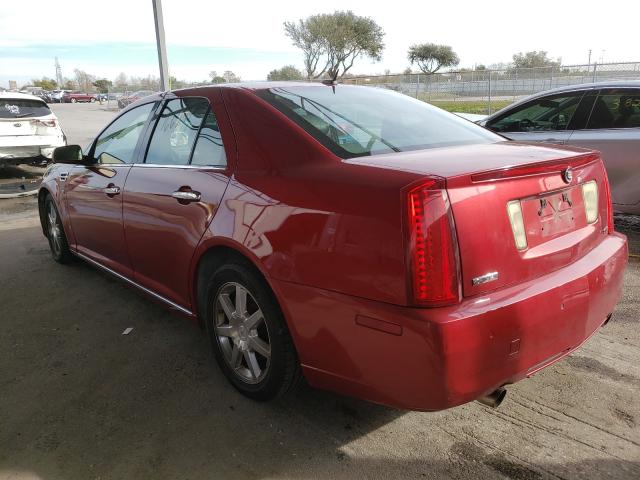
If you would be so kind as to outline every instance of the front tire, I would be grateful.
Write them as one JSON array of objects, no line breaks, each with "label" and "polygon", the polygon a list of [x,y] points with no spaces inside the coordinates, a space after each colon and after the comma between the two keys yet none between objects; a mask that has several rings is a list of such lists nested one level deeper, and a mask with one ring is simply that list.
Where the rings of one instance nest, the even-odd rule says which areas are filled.
[{"label": "front tire", "polygon": [[91,98],[90,101],[90,103],[95,103],[96,101],[96,99],[95,98]]},{"label": "front tire", "polygon": [[51,253],[54,260],[59,263],[64,264],[70,263],[73,259],[73,255],[69,249],[67,240],[57,208],[51,196],[47,195],[45,202],[45,229],[49,243]]},{"label": "front tire", "polygon": [[74,98],[72,98],[71,101],[71,103],[75,103],[78,101]]},{"label": "front tire", "polygon": [[298,382],[301,376],[298,358],[292,340],[281,311],[273,294],[262,278],[248,265],[238,260],[218,268],[211,277],[207,287],[205,318],[206,327],[216,361],[231,384],[239,391],[246,396],[259,401],[266,401],[282,396],[291,390]]}]

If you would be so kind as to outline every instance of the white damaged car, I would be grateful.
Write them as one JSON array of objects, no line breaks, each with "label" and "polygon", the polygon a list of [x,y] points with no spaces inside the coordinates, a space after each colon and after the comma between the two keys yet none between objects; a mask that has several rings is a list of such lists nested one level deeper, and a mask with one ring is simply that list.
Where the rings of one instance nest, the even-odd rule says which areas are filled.
[{"label": "white damaged car", "polygon": [[55,115],[43,100],[33,95],[10,92],[0,92],[0,166],[28,163],[41,163],[50,159],[55,147],[66,145],[66,138]]}]

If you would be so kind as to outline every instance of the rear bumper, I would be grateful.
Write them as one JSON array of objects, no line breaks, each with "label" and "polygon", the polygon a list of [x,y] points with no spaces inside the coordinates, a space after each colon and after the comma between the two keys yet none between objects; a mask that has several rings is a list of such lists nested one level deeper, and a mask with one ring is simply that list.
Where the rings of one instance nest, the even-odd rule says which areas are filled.
[{"label": "rear bumper", "polygon": [[586,341],[606,320],[620,297],[628,254],[626,236],[611,234],[584,257],[569,266],[531,281],[467,299],[452,307],[425,309],[401,307],[279,281],[273,282],[289,323],[307,379],[312,385],[388,405],[416,410],[440,410],[472,401],[503,385],[516,382],[559,360]]},{"label": "rear bumper", "polygon": [[4,161],[42,157],[49,159],[52,157],[53,150],[57,147],[66,145],[62,132],[60,135],[50,136],[39,136],[35,135],[27,136],[3,137],[0,141],[0,161]]}]

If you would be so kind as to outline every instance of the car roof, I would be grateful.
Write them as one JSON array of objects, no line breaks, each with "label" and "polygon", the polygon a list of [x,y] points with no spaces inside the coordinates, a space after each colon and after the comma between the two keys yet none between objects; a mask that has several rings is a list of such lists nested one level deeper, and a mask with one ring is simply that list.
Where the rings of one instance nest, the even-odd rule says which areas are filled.
[{"label": "car roof", "polygon": [[554,94],[565,93],[576,91],[607,88],[640,88],[640,81],[628,80],[626,81],[607,81],[576,84],[563,86],[547,90],[530,95],[523,98],[486,117],[487,120],[497,117],[505,112],[532,100]]},{"label": "car roof", "polygon": [[36,100],[42,102],[41,98],[34,95],[16,92],[6,91],[0,91],[0,99],[21,99]]},{"label": "car roof", "polygon": [[[273,88],[298,87],[322,87],[327,86],[321,82],[288,81],[247,81],[249,82],[226,83],[209,85],[197,87],[189,87],[181,90],[206,89],[215,88],[230,88],[252,90],[261,90]],[[176,92],[180,90],[172,90]]]},{"label": "car roof", "polygon": [[[145,97],[127,106],[126,110],[136,107],[142,104],[163,99],[170,93],[174,93],[182,91],[187,91],[191,92],[199,90],[205,92],[209,90],[220,88],[238,89],[242,89],[255,91],[273,88],[300,87],[326,87],[327,85],[320,82],[288,81],[253,81],[251,82],[244,82],[217,84],[189,87],[162,92],[158,92],[154,94]],[[346,86],[353,87],[352,85],[344,85]],[[129,95],[134,95],[135,92]]]}]

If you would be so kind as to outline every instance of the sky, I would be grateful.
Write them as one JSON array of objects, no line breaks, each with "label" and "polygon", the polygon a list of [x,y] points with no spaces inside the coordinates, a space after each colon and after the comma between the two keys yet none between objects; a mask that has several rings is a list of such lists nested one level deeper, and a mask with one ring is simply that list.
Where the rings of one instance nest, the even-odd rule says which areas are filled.
[{"label": "sky", "polygon": [[[586,1],[537,0],[533,2],[477,0],[437,1],[376,0],[270,1],[162,0],[170,75],[194,82],[207,79],[209,72],[231,70],[245,80],[264,80],[270,70],[290,63],[302,69],[302,55],[284,34],[283,22],[338,10],[351,10],[356,14],[373,18],[385,31],[385,49],[380,63],[361,58],[351,71],[357,75],[403,71],[408,65],[407,48],[414,43],[430,42],[450,45],[460,56],[460,67],[509,62],[514,53],[545,49],[551,57],[561,57],[565,65],[587,63],[588,51],[592,49],[592,61],[640,61],[635,21],[640,17],[640,0],[610,0],[594,9]],[[120,72],[136,76],[158,75],[152,0],[110,0],[106,2],[83,0],[60,0],[54,4],[49,0],[30,0],[24,4],[14,0],[2,0],[0,11],[0,86],[7,87],[10,78],[22,84],[30,79],[45,76],[55,78],[54,57],[58,57],[64,76],[73,77],[73,69],[78,68],[96,76],[114,79]]]}]

